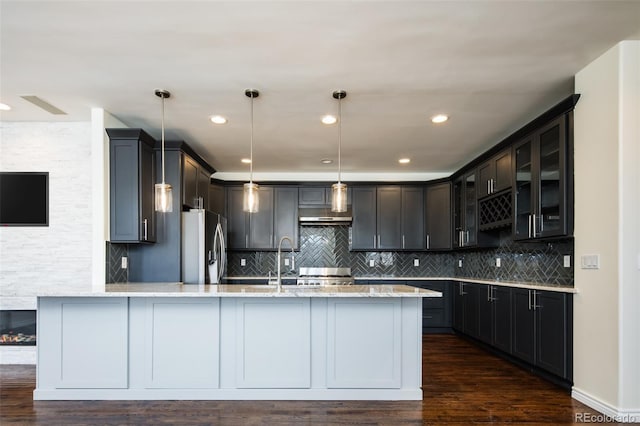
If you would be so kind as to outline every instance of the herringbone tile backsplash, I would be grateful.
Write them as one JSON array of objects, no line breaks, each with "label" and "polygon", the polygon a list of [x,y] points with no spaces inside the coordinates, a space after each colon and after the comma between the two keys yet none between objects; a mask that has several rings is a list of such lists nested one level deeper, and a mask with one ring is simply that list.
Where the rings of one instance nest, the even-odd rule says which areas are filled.
[{"label": "herringbone tile backsplash", "polygon": [[[554,242],[526,243],[512,242],[509,231],[502,231],[499,248],[457,252],[432,253],[418,252],[349,252],[349,226],[301,226],[300,231],[300,251],[295,253],[296,268],[307,266],[328,266],[351,267],[354,277],[458,277],[523,282],[532,282],[553,285],[573,285],[573,239]],[[228,258],[228,276],[266,276],[269,271],[276,272],[276,252],[230,252]],[[563,268],[563,255],[570,255],[572,268]],[[294,276],[298,273],[283,265],[283,275]],[[501,258],[501,268],[495,266],[496,257]],[[375,260],[375,267],[369,267],[369,260]],[[241,266],[241,259],[246,259],[246,266]],[[458,260],[462,260],[463,267],[458,267]],[[419,266],[413,266],[416,258],[419,262]],[[290,252],[284,252],[283,257],[290,256]]]},{"label": "herringbone tile backsplash", "polygon": [[107,245],[106,250],[106,283],[124,283],[128,282],[128,269],[122,269],[121,257],[128,257],[128,246],[125,244],[113,244],[109,242],[106,242]]}]

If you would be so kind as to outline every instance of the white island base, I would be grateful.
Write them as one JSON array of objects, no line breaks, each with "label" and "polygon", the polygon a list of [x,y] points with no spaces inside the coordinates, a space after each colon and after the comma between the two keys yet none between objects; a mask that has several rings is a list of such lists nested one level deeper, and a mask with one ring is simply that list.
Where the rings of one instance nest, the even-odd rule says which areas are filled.
[{"label": "white island base", "polygon": [[128,290],[81,297],[59,297],[43,296],[38,299],[38,349],[36,400],[406,400],[422,400],[422,364],[422,297],[439,297],[439,293],[402,286],[380,286],[373,292],[368,287],[361,292],[336,295],[295,292],[272,294],[264,291],[254,294],[252,289],[240,292],[241,286],[214,286],[210,289],[174,292],[142,293],[129,286]]}]

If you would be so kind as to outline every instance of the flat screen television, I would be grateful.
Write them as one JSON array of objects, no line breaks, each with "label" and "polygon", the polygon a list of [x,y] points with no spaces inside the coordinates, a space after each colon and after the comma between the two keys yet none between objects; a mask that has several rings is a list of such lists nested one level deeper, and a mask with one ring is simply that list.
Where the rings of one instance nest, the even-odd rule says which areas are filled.
[{"label": "flat screen television", "polygon": [[49,222],[49,172],[0,172],[0,226],[48,226]]}]

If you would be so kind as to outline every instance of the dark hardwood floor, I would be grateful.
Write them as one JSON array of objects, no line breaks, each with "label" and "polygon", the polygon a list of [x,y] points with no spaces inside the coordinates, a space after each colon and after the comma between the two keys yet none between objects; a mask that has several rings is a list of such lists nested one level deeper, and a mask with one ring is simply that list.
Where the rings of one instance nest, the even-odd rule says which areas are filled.
[{"label": "dark hardwood floor", "polygon": [[500,423],[521,424],[573,424],[577,413],[598,413],[571,398],[567,392],[453,335],[428,335],[423,338],[423,381],[424,397],[422,401],[149,401],[32,401],[32,392],[35,386],[35,366],[0,366],[0,425],[160,425],[165,424],[180,425],[407,425]]}]

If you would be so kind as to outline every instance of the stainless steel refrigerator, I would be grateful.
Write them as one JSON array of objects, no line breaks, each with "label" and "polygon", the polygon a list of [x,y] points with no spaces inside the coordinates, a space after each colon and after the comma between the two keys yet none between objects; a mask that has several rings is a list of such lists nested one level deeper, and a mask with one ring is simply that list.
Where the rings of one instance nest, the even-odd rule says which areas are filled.
[{"label": "stainless steel refrigerator", "polygon": [[226,268],[226,219],[222,215],[201,209],[193,209],[182,213],[182,282],[189,284],[214,284],[221,283]]}]

